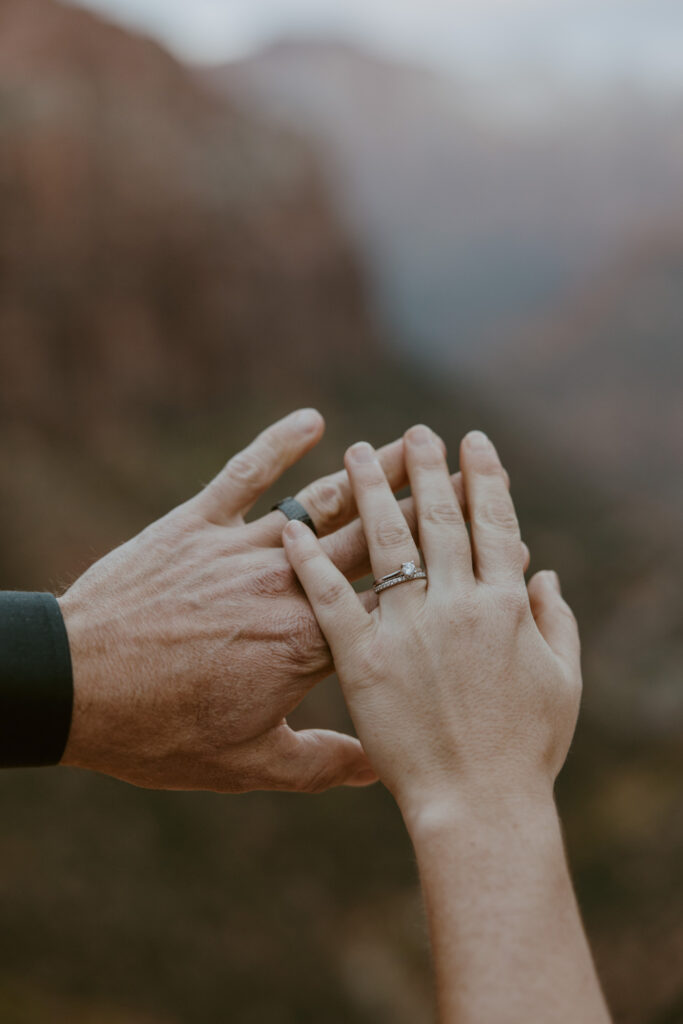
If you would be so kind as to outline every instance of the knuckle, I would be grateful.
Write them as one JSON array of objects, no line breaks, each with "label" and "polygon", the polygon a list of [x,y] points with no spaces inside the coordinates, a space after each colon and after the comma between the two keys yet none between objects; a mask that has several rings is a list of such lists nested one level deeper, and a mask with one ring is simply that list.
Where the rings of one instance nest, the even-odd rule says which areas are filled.
[{"label": "knuckle", "polygon": [[518,532],[518,522],[513,508],[508,502],[495,498],[490,498],[476,509],[475,516],[477,522],[494,529],[506,532]]},{"label": "knuckle", "polygon": [[356,472],[356,479],[355,486],[359,489],[366,493],[370,493],[378,491],[383,492],[386,487],[386,479],[379,465],[368,465],[363,467],[361,473]]},{"label": "knuckle", "polygon": [[419,463],[420,467],[430,472],[430,476],[434,470],[442,470],[446,462],[444,454],[440,447],[436,444],[425,446],[423,453],[421,450]]},{"label": "knuckle", "polygon": [[313,613],[303,608],[286,621],[283,633],[283,642],[288,659],[297,665],[310,670],[314,661],[318,665],[323,654],[327,657],[328,647]]},{"label": "knuckle", "polygon": [[524,621],[530,613],[530,608],[528,596],[524,587],[515,585],[506,587],[502,589],[501,594],[503,600],[506,613],[519,622]]},{"label": "knuckle", "polygon": [[466,634],[472,634],[479,625],[482,613],[480,603],[477,599],[476,592],[462,594],[453,615],[454,624],[456,629]]},{"label": "knuckle", "polygon": [[308,773],[301,791],[311,794],[318,794],[323,792],[330,788],[333,781],[330,769],[328,766],[323,767],[317,766]]},{"label": "knuckle", "polygon": [[402,523],[393,519],[383,519],[373,528],[373,542],[377,547],[391,549],[401,546],[405,547],[406,543],[411,541],[411,536],[406,523]]},{"label": "knuckle", "polygon": [[289,746],[282,750],[277,771],[278,779],[277,787],[307,793],[319,793],[329,788],[333,781],[335,770],[334,760],[327,755],[321,738],[313,734],[309,734],[304,745]]},{"label": "knuckle", "polygon": [[511,576],[514,581],[522,580],[524,576],[527,561],[524,547],[520,544],[511,539],[510,543],[507,545],[506,556],[506,560],[510,570]]},{"label": "knuckle", "polygon": [[322,584],[316,596],[319,604],[325,608],[330,608],[336,606],[344,596],[344,589],[341,583],[336,581],[327,581]]},{"label": "knuckle", "polygon": [[230,478],[238,484],[248,487],[258,487],[266,478],[266,469],[263,460],[257,457],[252,453],[243,452],[233,457],[228,464],[227,471]]},{"label": "knuckle", "polygon": [[319,526],[332,527],[346,518],[349,512],[350,498],[348,492],[341,483],[331,478],[327,478],[312,485],[310,489],[304,496],[304,504],[315,516]]},{"label": "knuckle", "polygon": [[430,505],[424,512],[420,518],[430,524],[438,526],[443,525],[456,525],[461,521],[462,517],[460,510],[453,504],[445,501]]},{"label": "knuckle", "polygon": [[294,573],[290,566],[276,566],[262,567],[244,580],[244,588],[246,593],[252,596],[263,597],[273,596],[292,591],[294,587]]},{"label": "knuckle", "polygon": [[310,563],[317,564],[320,559],[320,554],[316,548],[308,549],[300,547],[297,552],[297,556],[299,563],[303,566],[307,565]]}]

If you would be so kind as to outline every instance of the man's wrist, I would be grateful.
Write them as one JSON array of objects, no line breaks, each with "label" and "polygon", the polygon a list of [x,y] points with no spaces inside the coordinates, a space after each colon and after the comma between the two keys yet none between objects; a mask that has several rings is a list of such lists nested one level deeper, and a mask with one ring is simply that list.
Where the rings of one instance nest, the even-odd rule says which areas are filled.
[{"label": "man's wrist", "polygon": [[92,653],[90,649],[88,624],[88,611],[67,592],[58,599],[71,650],[73,677],[73,703],[71,727],[68,739],[61,761],[62,765],[76,767],[90,767],[88,755],[88,730],[86,726],[87,720],[92,725],[92,710],[90,706],[93,689]]},{"label": "man's wrist", "polygon": [[45,593],[1,592],[0,597],[0,649],[2,656],[0,667],[0,767],[27,767],[57,764],[62,756],[70,729],[73,703],[73,680],[69,643],[59,605],[53,595]]}]

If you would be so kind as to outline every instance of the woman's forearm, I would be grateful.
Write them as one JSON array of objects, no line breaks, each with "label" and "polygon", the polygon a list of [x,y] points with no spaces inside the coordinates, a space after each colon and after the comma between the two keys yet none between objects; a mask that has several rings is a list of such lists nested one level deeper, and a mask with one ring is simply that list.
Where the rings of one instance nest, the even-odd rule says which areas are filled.
[{"label": "woman's forearm", "polygon": [[441,1024],[515,1024],[537,1022],[560,1024],[608,1024],[610,1019],[594,968],[570,880],[558,817],[551,799],[535,805],[488,800],[467,806],[456,800],[425,804],[419,812],[405,817],[416,850],[429,923],[435,966]]}]

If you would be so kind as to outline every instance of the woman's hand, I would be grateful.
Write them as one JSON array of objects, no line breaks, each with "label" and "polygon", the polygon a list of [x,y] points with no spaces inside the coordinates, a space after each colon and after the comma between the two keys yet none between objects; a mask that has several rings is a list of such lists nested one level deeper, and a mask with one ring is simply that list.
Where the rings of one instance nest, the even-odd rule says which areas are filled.
[{"label": "woman's hand", "polygon": [[[409,581],[380,593],[378,607],[369,614],[309,529],[293,522],[284,529],[285,551],[305,590],[328,643],[358,735],[376,772],[396,797],[408,821],[442,803],[471,803],[494,791],[499,799],[552,799],[553,784],[567,754],[576,723],[581,693],[580,648],[575,618],[561,596],[555,573],[537,572],[527,587],[524,580],[525,555],[506,477],[493,445],[482,433],[469,433],[461,446],[461,466],[465,498],[471,522],[471,539],[460,504],[455,496],[442,448],[429,428],[419,426],[405,435],[405,459],[417,513],[419,538],[429,581]],[[366,535],[373,573],[377,579],[419,558],[417,547],[373,449],[360,443],[347,451],[346,466]]]}]

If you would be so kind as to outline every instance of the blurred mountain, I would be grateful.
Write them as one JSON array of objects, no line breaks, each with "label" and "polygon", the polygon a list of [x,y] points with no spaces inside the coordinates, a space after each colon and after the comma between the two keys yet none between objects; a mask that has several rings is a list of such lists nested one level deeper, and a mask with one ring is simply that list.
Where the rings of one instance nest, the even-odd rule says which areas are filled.
[{"label": "blurred mountain", "polygon": [[[100,542],[110,529],[114,495],[149,488],[144,442],[155,431],[186,417],[231,407],[235,417],[282,394],[292,406],[338,384],[352,361],[362,357],[369,367],[377,344],[352,248],[327,200],[311,153],[297,137],[241,113],[205,89],[159,46],[52,0],[1,0],[0,13],[0,417],[5,442],[0,481],[25,509],[14,530],[5,520],[5,569],[24,560],[57,572],[51,537],[36,541],[33,557],[13,534],[25,533],[64,472],[72,484],[62,488],[74,519],[74,550],[82,550],[80,508],[95,488],[105,523]],[[106,482],[93,477],[88,451],[107,467]],[[32,576],[23,562],[24,586]]]},{"label": "blurred mountain", "polygon": [[580,459],[583,469],[604,487],[628,499],[625,517],[635,529],[636,522],[653,521],[674,533],[680,530],[680,515],[683,505],[683,404],[683,220],[676,209],[666,230],[649,233],[571,299],[547,315],[539,315],[496,348],[495,359],[483,365],[479,381],[514,416],[540,427],[563,458]]},{"label": "blurred mountain", "polygon": [[362,248],[382,311],[407,346],[442,369],[444,360],[480,362],[495,337],[540,308],[551,308],[560,297],[587,283],[624,241],[666,217],[679,204],[683,141],[680,129],[683,100],[677,93],[652,93],[625,80],[585,90],[563,90],[560,78],[515,79],[511,74],[498,89],[458,79],[456,67],[450,77],[384,59],[341,43],[283,42],[251,58],[209,71],[208,80],[242,102],[310,135],[324,162],[338,203]]},{"label": "blurred mountain", "polygon": [[[238,396],[257,379],[265,387],[295,379],[303,362],[309,373],[329,372],[336,360],[367,352],[369,331],[360,281],[349,246],[332,213],[307,148],[292,136],[262,124],[207,94],[192,76],[157,45],[49,0],[2,0],[0,44],[0,205],[3,229],[0,238],[0,327],[3,336],[0,394],[5,416],[28,414],[58,430],[67,420],[78,426],[103,419],[109,406],[176,407]],[[321,317],[325,323],[325,347],[320,346]]]},{"label": "blurred mountain", "polygon": [[614,728],[641,733],[646,727],[680,738],[683,728],[681,669],[683,662],[683,624],[679,584],[683,571],[683,549],[680,542],[683,503],[683,222],[676,210],[666,231],[652,233],[551,316],[541,316],[499,346],[494,357],[472,379],[511,419],[548,444],[560,465],[581,465],[585,480],[608,496],[614,520],[635,539],[622,556],[633,572],[630,582],[619,581],[612,606],[600,624],[586,654],[587,673],[596,685],[591,698]]}]

